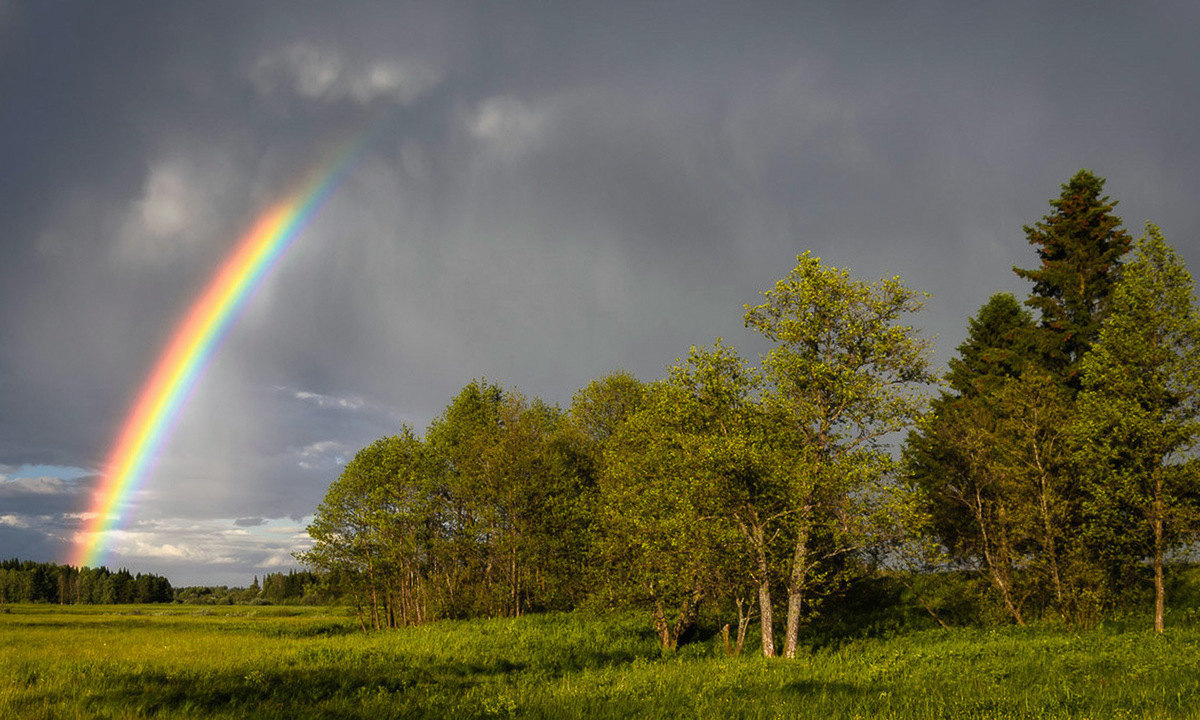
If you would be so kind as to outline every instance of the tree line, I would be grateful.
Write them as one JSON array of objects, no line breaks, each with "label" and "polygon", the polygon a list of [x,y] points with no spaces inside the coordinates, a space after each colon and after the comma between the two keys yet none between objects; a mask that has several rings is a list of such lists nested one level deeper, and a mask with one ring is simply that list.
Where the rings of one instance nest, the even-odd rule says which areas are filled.
[{"label": "tree line", "polygon": [[173,602],[174,592],[169,581],[164,577],[153,574],[131,573],[126,568],[114,572],[105,567],[91,568],[11,559],[0,562],[0,603],[109,604],[147,603]]},{"label": "tree line", "polygon": [[[890,573],[906,581],[967,573],[985,580],[991,598],[1015,624],[1048,617],[1081,628],[1134,601],[1139,583],[1153,583],[1156,629],[1164,626],[1166,570],[1173,555],[1194,540],[1200,506],[1194,452],[1200,409],[1200,325],[1185,264],[1153,225],[1135,244],[1103,194],[1104,180],[1085,170],[1072,177],[1043,219],[1024,230],[1041,263],[1015,272],[1034,284],[1024,306],[1009,294],[994,295],[969,322],[967,337],[941,379],[930,368],[931,345],[910,323],[926,297],[894,277],[866,283],[805,253],[792,271],[745,308],[745,324],[772,345],[754,365],[723,340],[693,349],[655,383],[619,371],[592,381],[563,409],[481,379],[466,385],[421,436],[409,426],[360,450],[330,487],[308,530],[315,545],[297,557],[354,600],[364,627],[395,627],[447,617],[504,616],[587,605],[631,604],[648,612],[664,648],[674,648],[706,607],[728,614],[727,647],[736,654],[757,622],[763,654],[794,656],[803,627],[821,612],[823,601],[861,573]],[[890,443],[905,434],[899,453]]]},{"label": "tree line", "polygon": [[291,570],[285,572],[266,573],[260,579],[257,575],[248,587],[210,586],[190,586],[177,588],[175,592],[175,602],[183,604],[210,605],[301,605],[333,604],[343,600],[340,596],[330,593],[328,580],[316,572]]}]

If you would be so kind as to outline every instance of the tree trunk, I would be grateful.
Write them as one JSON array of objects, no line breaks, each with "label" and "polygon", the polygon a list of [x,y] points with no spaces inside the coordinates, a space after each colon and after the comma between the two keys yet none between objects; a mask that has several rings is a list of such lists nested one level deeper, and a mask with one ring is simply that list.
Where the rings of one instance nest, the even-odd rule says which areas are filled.
[{"label": "tree trunk", "polygon": [[[978,487],[975,487],[975,502],[972,509],[980,529],[985,562],[988,568],[990,580],[1001,593],[1003,603],[1018,625],[1025,626],[1020,610],[1012,600],[1010,567],[1007,563],[1008,555],[1004,554],[1004,566],[1000,565],[994,557],[990,549],[991,543],[987,529],[987,524],[984,518],[982,498]],[[1002,541],[1001,547],[1002,551],[1005,546]]]},{"label": "tree trunk", "polygon": [[1155,631],[1160,634],[1164,631],[1165,597],[1165,589],[1163,573],[1163,556],[1164,540],[1162,486],[1162,474],[1160,470],[1156,475],[1156,492],[1153,523],[1155,545],[1154,554],[1155,614]]},{"label": "tree trunk", "polygon": [[800,532],[795,549],[792,567],[788,583],[788,607],[785,632],[785,643],[784,656],[788,658],[794,658],[797,650],[804,588],[806,580],[808,565],[808,531],[805,527]]},{"label": "tree trunk", "polygon": [[739,618],[737,630],[736,649],[736,653],[739,657],[743,651],[745,639],[749,624],[752,620],[752,611],[747,611],[744,607],[743,601],[739,598],[737,602],[737,606],[739,611]]},{"label": "tree trunk", "polygon": [[372,556],[368,552],[367,557],[368,583],[370,591],[371,605],[371,616],[374,629],[381,630],[381,622],[379,612],[378,594],[375,580],[373,562]]},{"label": "tree trunk", "polygon": [[736,644],[730,640],[730,627],[728,623],[723,626],[721,630],[726,653],[728,657],[740,656],[743,651],[745,638],[749,624],[753,616],[753,611],[747,612],[747,603],[739,596],[735,601],[738,612],[738,618],[736,630]]},{"label": "tree trunk", "polygon": [[760,525],[753,528],[752,539],[755,547],[759,582],[758,595],[760,618],[760,625],[763,656],[768,657],[775,657],[773,609],[770,586],[770,575],[766,554],[764,530]]},{"label": "tree trunk", "polygon": [[1049,556],[1052,581],[1056,599],[1057,608],[1061,617],[1065,619],[1066,615],[1064,604],[1064,596],[1058,564],[1058,552],[1054,534],[1053,525],[1049,509],[1049,484],[1046,471],[1041,468],[1040,458],[1038,464],[1041,485],[1040,502],[1044,536],[1043,540],[1046,551]]},{"label": "tree trunk", "polygon": [[656,600],[653,616],[654,625],[663,649],[674,649],[671,639],[670,626],[666,618],[664,608],[661,600]]}]

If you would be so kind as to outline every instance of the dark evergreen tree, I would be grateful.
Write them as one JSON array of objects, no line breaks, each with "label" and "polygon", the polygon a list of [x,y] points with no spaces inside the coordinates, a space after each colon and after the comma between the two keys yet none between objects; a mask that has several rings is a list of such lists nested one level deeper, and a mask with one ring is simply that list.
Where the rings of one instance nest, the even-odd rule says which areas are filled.
[{"label": "dark evergreen tree", "polygon": [[1023,622],[1014,569],[1018,549],[1011,504],[1014,489],[994,472],[992,452],[1001,420],[994,396],[1007,385],[1018,381],[1025,369],[1037,363],[1037,351],[1033,345],[1034,320],[1011,294],[1000,293],[993,296],[968,323],[968,338],[960,344],[944,378],[949,388],[931,402],[930,409],[920,425],[908,434],[903,452],[907,477],[923,490],[934,531],[954,562],[977,569],[987,578],[1014,621]]},{"label": "dark evergreen tree", "polygon": [[976,317],[968,319],[968,338],[957,348],[958,356],[949,360],[945,379],[953,393],[959,396],[972,396],[991,393],[1005,380],[1018,377],[1026,366],[1035,356],[1031,333],[1034,326],[1032,317],[1010,293],[997,293],[981,308]]},{"label": "dark evergreen tree", "polygon": [[1118,278],[1121,259],[1131,247],[1131,237],[1121,226],[1122,222],[1113,212],[1117,202],[1102,194],[1105,180],[1087,170],[1080,170],[1063,186],[1060,197],[1049,202],[1054,210],[1032,226],[1024,226],[1029,243],[1036,246],[1041,265],[1034,269],[1013,268],[1017,275],[1034,283],[1032,294],[1026,303],[1039,311],[1041,330],[1036,336],[1048,370],[1061,377],[1074,390],[1078,390],[1077,365],[1097,337],[1101,323],[1107,312],[1111,293]]}]

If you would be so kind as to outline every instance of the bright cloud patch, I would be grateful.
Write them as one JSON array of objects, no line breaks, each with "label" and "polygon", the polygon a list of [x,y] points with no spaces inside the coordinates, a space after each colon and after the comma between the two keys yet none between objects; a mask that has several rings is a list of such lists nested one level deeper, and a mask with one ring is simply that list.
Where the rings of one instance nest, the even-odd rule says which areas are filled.
[{"label": "bright cloud patch", "polygon": [[471,135],[487,144],[502,154],[511,156],[519,153],[537,137],[545,122],[544,113],[537,112],[514,98],[508,97],[498,97],[489,99],[482,103],[476,113],[468,119],[467,126]]},{"label": "bright cloud patch", "polygon": [[326,395],[305,391],[297,391],[292,394],[296,399],[312,403],[322,408],[341,408],[351,410],[356,410],[364,407],[364,402],[362,398],[357,396],[336,396]]},{"label": "bright cloud patch", "polygon": [[[208,520],[201,521],[167,518],[112,532],[110,540],[111,554],[106,560],[107,566],[114,567],[129,564],[149,567],[155,564],[143,561],[157,561],[157,567],[169,568],[184,564],[191,566],[223,566],[240,564],[248,568],[282,568],[299,566],[292,554],[308,549],[312,542],[296,520],[285,518],[263,518]],[[9,516],[0,516],[0,525],[7,520]]]},{"label": "bright cloud patch", "polygon": [[160,159],[150,163],[140,196],[128,206],[119,232],[117,246],[120,255],[127,259],[154,262],[164,262],[187,256],[213,238],[221,229],[216,219],[222,216],[221,209],[229,206],[239,188],[238,178],[242,177],[233,161],[225,154],[208,149],[205,153],[190,153],[185,156]]},{"label": "bright cloud patch", "polygon": [[390,101],[403,105],[410,103],[440,82],[442,73],[422,61],[406,59],[378,60],[360,65],[349,64],[336,52],[301,43],[262,57],[249,72],[251,81],[261,95],[272,96],[286,91],[306,100],[334,102],[348,98],[358,104],[366,104],[376,100]]},{"label": "bright cloud patch", "polygon": [[0,497],[20,495],[57,495],[71,492],[74,488],[59,477],[30,477],[6,478],[0,477]]},{"label": "bright cloud patch", "polygon": [[345,443],[329,440],[315,442],[302,448],[298,453],[297,465],[303,469],[310,470],[341,463],[349,448]]},{"label": "bright cloud patch", "polygon": [[24,518],[24,517],[12,514],[6,514],[4,515],[0,515],[0,526],[6,526],[21,529],[25,529],[31,527],[30,522]]}]

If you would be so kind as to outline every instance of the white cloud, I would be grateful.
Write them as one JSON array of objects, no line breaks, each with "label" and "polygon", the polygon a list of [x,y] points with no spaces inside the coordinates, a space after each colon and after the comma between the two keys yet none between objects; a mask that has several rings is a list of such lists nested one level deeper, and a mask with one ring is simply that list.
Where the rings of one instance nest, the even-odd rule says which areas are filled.
[{"label": "white cloud", "polygon": [[124,259],[160,263],[186,257],[212,239],[220,230],[218,220],[239,191],[239,178],[243,177],[229,156],[210,148],[202,153],[191,153],[156,160],[149,165],[141,194],[127,209],[118,233],[117,250]]},{"label": "white cloud", "polygon": [[26,529],[31,527],[31,523],[22,516],[11,514],[4,515],[0,515],[0,526],[7,526],[19,529]]},{"label": "white cloud", "polygon": [[359,65],[350,65],[336,52],[304,43],[298,43],[261,57],[249,72],[249,78],[261,96],[274,96],[282,92],[289,92],[306,100],[334,102],[347,98],[359,104],[366,104],[378,99],[387,100],[403,105],[410,103],[440,82],[442,75],[440,71],[425,62],[412,59],[382,59]]},{"label": "white cloud", "polygon": [[[146,566],[147,562],[129,563],[128,559],[197,565],[219,566],[252,563],[254,567],[294,567],[298,564],[291,554],[311,547],[311,541],[294,520],[283,518],[263,520],[266,527],[245,528],[236,526],[236,521],[229,518],[199,521],[179,518],[160,518],[152,524],[140,524],[135,527],[111,531],[106,540],[109,567],[131,564]],[[0,524],[11,524],[23,521],[18,516],[0,516]]]},{"label": "white cloud", "polygon": [[61,478],[47,476],[39,477],[33,477],[9,478],[0,476],[0,496],[25,495],[46,495],[69,494],[73,492],[75,486],[66,484]]},{"label": "white cloud", "polygon": [[267,554],[265,558],[255,566],[264,569],[285,568],[292,568],[296,566],[297,562],[290,552],[285,550],[276,550]]},{"label": "white cloud", "polygon": [[360,103],[366,103],[377,98],[389,98],[402,105],[408,104],[441,81],[441,74],[431,66],[415,61],[387,61],[373,64],[348,79],[350,97]]},{"label": "white cloud", "polygon": [[313,403],[322,408],[329,408],[333,407],[354,410],[362,408],[365,404],[363,398],[356,396],[335,396],[327,395],[306,391],[295,391],[293,395],[296,399]]},{"label": "white cloud", "polygon": [[518,154],[537,138],[546,121],[546,112],[537,111],[510,97],[495,97],[484,101],[473,116],[468,119],[467,128],[471,135],[487,144],[502,155],[511,156]]},{"label": "white cloud", "polygon": [[350,449],[345,443],[329,440],[325,440],[310,444],[300,449],[297,454],[298,456],[297,465],[303,469],[310,470],[325,466],[342,463],[342,456]]}]

